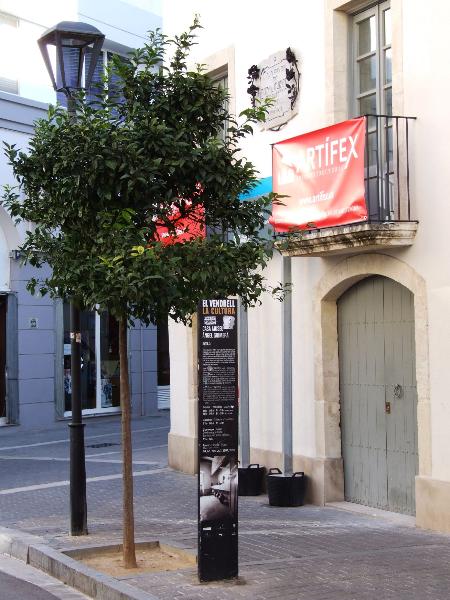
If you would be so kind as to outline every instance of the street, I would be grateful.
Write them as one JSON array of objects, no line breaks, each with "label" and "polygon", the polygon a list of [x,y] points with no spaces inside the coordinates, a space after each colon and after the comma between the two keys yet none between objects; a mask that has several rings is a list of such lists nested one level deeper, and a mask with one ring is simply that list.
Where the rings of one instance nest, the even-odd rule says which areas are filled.
[{"label": "street", "polygon": [[60,582],[29,566],[18,560],[6,557],[0,554],[0,600],[55,600],[56,597],[60,600],[82,600],[88,598],[66,586]]},{"label": "street", "polygon": [[[239,498],[240,541],[240,576],[239,581],[199,585],[194,569],[128,575],[125,582],[164,600],[182,598],[192,600],[231,600],[236,598],[294,600],[412,600],[448,600],[450,585],[450,536],[416,529],[412,518],[389,514],[384,517],[371,510],[342,510],[342,506],[285,508],[269,507],[266,496]],[[1,525],[42,537],[51,547],[60,548],[121,542],[121,492],[120,427],[117,419],[86,419],[86,440],[89,537],[71,538],[68,534],[68,459],[67,424],[59,423],[46,431],[23,432],[20,428],[1,428],[0,433],[0,505]],[[167,437],[170,422],[166,413],[133,422],[136,536],[138,541],[161,539],[196,548],[197,526],[196,477],[175,472],[167,467]],[[1,589],[7,595],[19,582],[2,576]],[[15,593],[0,598],[48,598],[48,588],[43,596]],[[0,571],[8,572],[0,562]]]}]

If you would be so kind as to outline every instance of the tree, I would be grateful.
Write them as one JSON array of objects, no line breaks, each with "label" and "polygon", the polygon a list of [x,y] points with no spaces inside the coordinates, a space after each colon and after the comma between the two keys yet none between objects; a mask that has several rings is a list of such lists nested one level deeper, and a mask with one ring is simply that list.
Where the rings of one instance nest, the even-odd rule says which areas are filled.
[{"label": "tree", "polygon": [[[129,386],[126,339],[127,325],[133,318],[152,324],[165,315],[188,324],[200,298],[238,295],[246,307],[255,304],[263,291],[269,289],[262,272],[272,253],[271,245],[261,236],[274,194],[246,203],[239,198],[256,184],[256,170],[240,153],[239,141],[252,132],[252,125],[265,118],[265,104],[242,112],[240,123],[227,112],[227,91],[216,87],[200,67],[189,72],[186,61],[199,23],[195,22],[188,31],[170,41],[158,31],[150,33],[148,43],[125,60],[116,57],[105,78],[105,87],[91,106],[78,96],[74,121],[62,107],[50,107],[48,120],[39,120],[26,153],[7,145],[6,150],[19,186],[6,189],[3,202],[13,217],[33,223],[21,249],[25,260],[38,268],[47,262],[52,269],[51,276],[28,281],[28,290],[75,301],[81,307],[110,312],[119,321],[120,343],[120,382],[122,419],[124,490],[124,565],[135,566]],[[208,236],[198,235],[207,229]]]}]

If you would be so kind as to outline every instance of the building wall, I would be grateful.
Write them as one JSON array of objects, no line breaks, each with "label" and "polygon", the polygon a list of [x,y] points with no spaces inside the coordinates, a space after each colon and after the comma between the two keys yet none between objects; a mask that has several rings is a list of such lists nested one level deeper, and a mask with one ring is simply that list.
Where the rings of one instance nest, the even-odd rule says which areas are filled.
[{"label": "building wall", "polygon": [[151,326],[147,327],[138,321],[130,330],[129,334],[130,378],[132,410],[134,416],[146,416],[157,413],[158,409],[157,396],[157,339],[156,326]]},{"label": "building wall", "polygon": [[[41,297],[36,295],[32,296],[26,289],[27,282],[37,271],[29,266],[24,267],[20,266],[19,261],[11,259],[11,292],[17,296],[17,333],[18,355],[18,391],[19,419],[20,424],[26,426],[43,426],[54,421],[55,417],[55,345],[56,341],[55,320],[55,309],[54,302],[47,296]],[[32,329],[30,319],[36,319],[37,327]],[[45,274],[39,273],[40,277]]]},{"label": "building wall", "polygon": [[[105,48],[122,51],[143,45],[147,31],[161,26],[160,6],[158,0],[143,2],[139,0],[99,2],[94,3],[72,0],[63,3],[53,0],[37,3],[26,0],[0,0],[0,13],[11,14],[20,20],[14,47],[10,49],[10,60],[19,81],[19,95],[0,92],[0,144],[7,142],[25,150],[34,129],[33,124],[36,119],[45,118],[49,102],[55,102],[55,95],[36,42],[45,29],[62,20],[80,20],[91,23],[106,34]],[[30,266],[21,266],[20,261],[11,255],[24,240],[27,224],[14,224],[4,209],[0,207],[0,292],[7,292],[15,300],[8,304],[8,356],[7,360],[9,413],[11,421],[26,427],[43,427],[63,416],[62,360],[60,307],[47,297],[32,296],[26,289],[26,283],[34,271]],[[139,417],[157,412],[157,377],[156,328],[136,323],[129,331],[129,361],[133,414]],[[6,156],[0,152],[0,186],[15,184]],[[37,319],[38,326],[34,329],[30,325],[30,318]],[[41,270],[37,276],[44,276]]]},{"label": "building wall", "polygon": [[37,40],[46,29],[61,21],[81,21],[89,23],[101,30],[106,35],[106,46],[114,50],[114,43],[126,48],[141,47],[145,41],[147,32],[161,26],[161,14],[158,0],[148,2],[112,0],[98,0],[91,2],[84,0],[46,0],[38,3],[27,0],[0,0],[0,13],[4,13],[17,17],[20,21],[13,47],[8,55],[9,67],[13,67],[19,80],[19,93],[22,97],[45,102],[54,102],[54,95],[47,72],[37,45]]},{"label": "building wall", "polygon": [[[410,127],[410,171],[413,215],[420,223],[414,245],[406,248],[386,248],[364,254],[292,259],[293,452],[295,468],[304,468],[311,478],[311,499],[319,503],[343,497],[340,433],[339,379],[337,355],[336,300],[358,278],[378,273],[400,282],[413,292],[415,301],[418,405],[419,473],[416,481],[417,524],[450,532],[450,473],[448,431],[450,424],[448,365],[450,353],[450,246],[446,229],[450,216],[448,155],[447,142],[450,125],[445,106],[450,84],[445,65],[450,43],[444,27],[450,16],[450,4],[433,0],[425,12],[419,0],[392,0],[393,36],[393,114],[418,117]],[[236,58],[232,68],[235,78],[230,84],[237,112],[250,105],[247,89],[247,69],[273,53],[290,46],[296,53],[302,75],[298,115],[278,132],[257,132],[244,144],[244,153],[267,178],[271,173],[271,143],[341,121],[349,116],[349,55],[350,13],[374,3],[358,0],[329,0],[282,3],[267,11],[256,2],[228,2],[226,12],[205,1],[180,2],[164,14],[165,31],[170,34],[187,27],[194,12],[199,12],[203,27],[193,53],[193,62],[208,63],[208,57],[231,47]],[[252,463],[258,459],[267,466],[280,466],[282,445],[281,414],[281,364],[280,309],[270,298],[264,298],[262,307],[248,311]],[[177,432],[176,406],[183,401],[182,373],[171,410],[174,415],[171,434],[175,439]],[[267,273],[273,283],[282,279],[281,261],[275,257]]]}]

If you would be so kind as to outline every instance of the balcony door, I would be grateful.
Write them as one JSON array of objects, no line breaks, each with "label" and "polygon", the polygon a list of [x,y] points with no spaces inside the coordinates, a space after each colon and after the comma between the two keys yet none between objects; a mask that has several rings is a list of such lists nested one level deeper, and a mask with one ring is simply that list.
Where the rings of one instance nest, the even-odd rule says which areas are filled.
[{"label": "balcony door", "polygon": [[[120,393],[119,380],[120,376],[119,361],[119,341],[118,322],[108,313],[99,314],[94,311],[81,311],[81,394],[83,413],[89,414],[116,412],[120,409]],[[63,311],[64,337],[64,416],[71,415],[71,359],[70,336],[70,311],[69,304],[64,304]]]},{"label": "balcony door", "polygon": [[367,119],[366,194],[370,219],[383,221],[393,218],[393,148],[392,119],[388,118],[392,115],[392,34],[390,2],[383,2],[354,16],[352,36],[353,60],[353,88],[351,112],[353,116],[372,115]]}]

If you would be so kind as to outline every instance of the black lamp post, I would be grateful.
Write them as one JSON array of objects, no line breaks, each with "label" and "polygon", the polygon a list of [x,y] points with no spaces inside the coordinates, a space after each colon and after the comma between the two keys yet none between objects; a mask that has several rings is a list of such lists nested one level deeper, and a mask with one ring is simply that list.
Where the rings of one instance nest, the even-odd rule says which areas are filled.
[{"label": "black lamp post", "polygon": [[[66,94],[69,114],[72,119],[76,118],[75,102],[72,94],[79,89],[89,89],[105,36],[95,27],[84,23],[64,21],[47,30],[38,41],[41,52],[55,91],[60,91]],[[82,409],[80,384],[81,374],[81,353],[80,310],[74,297],[70,306],[71,369],[72,391],[71,397],[72,419],[70,425],[70,510],[71,516],[70,533],[74,536],[87,535],[86,477],[84,439],[84,425],[82,421]],[[48,51],[48,45],[56,46],[56,75],[53,71]],[[88,47],[90,56],[89,67],[86,58]],[[81,83],[84,71],[84,84]]]}]

